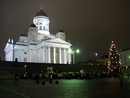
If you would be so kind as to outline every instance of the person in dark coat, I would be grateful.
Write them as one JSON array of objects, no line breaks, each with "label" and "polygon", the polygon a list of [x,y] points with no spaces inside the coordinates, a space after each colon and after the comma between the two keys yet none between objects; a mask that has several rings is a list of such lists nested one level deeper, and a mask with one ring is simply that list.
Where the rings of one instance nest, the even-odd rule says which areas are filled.
[{"label": "person in dark coat", "polygon": [[121,89],[123,86],[123,77],[122,73],[120,73],[118,74],[120,85]]},{"label": "person in dark coat", "polygon": [[19,77],[18,74],[15,74],[15,83],[19,83],[18,82]]}]

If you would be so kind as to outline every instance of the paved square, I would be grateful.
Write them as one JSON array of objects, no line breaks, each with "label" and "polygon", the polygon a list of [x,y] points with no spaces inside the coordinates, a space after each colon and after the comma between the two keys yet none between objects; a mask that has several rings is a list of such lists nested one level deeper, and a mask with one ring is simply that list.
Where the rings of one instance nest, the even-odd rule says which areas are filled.
[{"label": "paved square", "polygon": [[57,81],[59,81],[59,84],[55,84],[56,79],[55,81],[54,79],[52,84],[48,83],[47,81],[45,85],[42,85],[42,81],[41,80],[39,84],[36,84],[34,80],[19,80],[18,84],[13,81],[15,80],[0,80],[0,98],[130,98],[130,80],[128,79],[124,79],[124,87],[122,88],[120,88],[119,80],[114,78],[109,78],[111,79],[105,78],[107,79],[101,79],[83,80],[78,80],[74,79],[70,80],[65,80],[61,79]]}]

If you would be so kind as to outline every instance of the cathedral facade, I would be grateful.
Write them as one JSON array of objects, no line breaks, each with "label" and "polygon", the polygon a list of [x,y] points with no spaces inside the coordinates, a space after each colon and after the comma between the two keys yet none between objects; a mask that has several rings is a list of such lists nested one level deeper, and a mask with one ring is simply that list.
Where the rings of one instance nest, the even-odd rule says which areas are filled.
[{"label": "cathedral facade", "polygon": [[6,45],[4,50],[5,54],[5,60],[8,61],[14,61],[17,57],[17,61],[20,62],[32,62],[47,63],[51,63],[66,64],[70,64],[71,62],[71,54],[68,50],[70,49],[71,45],[70,43],[66,41],[66,39],[65,32],[60,28],[59,32],[54,35],[50,34],[49,29],[49,25],[50,21],[49,18],[46,13],[43,12],[41,7],[40,12],[36,13],[35,17],[33,19],[33,24],[31,24],[28,30],[28,36],[25,35],[24,32],[21,34],[18,41],[14,43],[13,40],[11,40],[9,39]]}]

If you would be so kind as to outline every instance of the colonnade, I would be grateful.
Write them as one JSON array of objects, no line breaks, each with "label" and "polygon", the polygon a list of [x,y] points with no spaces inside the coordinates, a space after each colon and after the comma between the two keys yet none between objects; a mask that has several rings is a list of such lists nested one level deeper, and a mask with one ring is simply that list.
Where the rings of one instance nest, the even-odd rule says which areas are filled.
[{"label": "colonnade", "polygon": [[[69,51],[68,53],[68,49],[70,48],[53,47],[48,46],[44,46],[40,48],[37,50],[38,51],[31,49],[30,48],[27,54],[27,51],[25,55],[24,52],[25,51],[16,50],[15,48],[15,53],[13,50],[11,54],[12,54],[12,59],[14,58],[18,58],[18,61],[25,62],[24,58],[25,60],[26,58],[27,62],[35,62],[46,63],[50,63],[65,64],[70,64],[71,62],[71,55]],[[5,58],[8,59],[10,58]]]},{"label": "colonnade", "polygon": [[55,47],[45,46],[43,48],[42,46],[39,50],[39,54],[37,55],[39,55],[39,59],[38,62],[48,63],[52,63],[65,64],[70,64],[71,62],[71,55],[68,51],[68,48]]}]

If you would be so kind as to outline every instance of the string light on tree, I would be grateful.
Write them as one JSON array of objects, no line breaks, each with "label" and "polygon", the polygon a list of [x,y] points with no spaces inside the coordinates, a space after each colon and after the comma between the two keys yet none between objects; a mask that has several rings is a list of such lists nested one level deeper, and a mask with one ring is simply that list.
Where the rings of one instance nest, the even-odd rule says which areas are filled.
[{"label": "string light on tree", "polygon": [[118,53],[118,52],[114,43],[114,41],[112,41],[111,44],[109,53],[108,58],[109,56],[108,61],[108,71],[110,74],[114,74],[115,75],[120,72],[121,72],[121,68],[120,67],[121,63],[120,56]]}]

